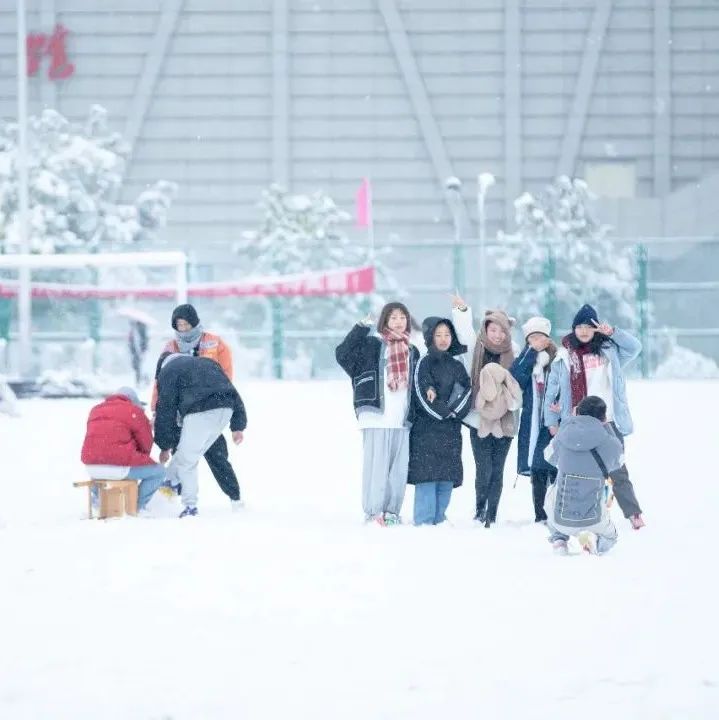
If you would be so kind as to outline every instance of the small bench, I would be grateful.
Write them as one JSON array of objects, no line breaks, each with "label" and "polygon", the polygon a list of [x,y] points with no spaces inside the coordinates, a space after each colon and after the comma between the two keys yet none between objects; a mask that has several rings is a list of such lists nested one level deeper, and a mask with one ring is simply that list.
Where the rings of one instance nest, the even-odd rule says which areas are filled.
[{"label": "small bench", "polygon": [[98,488],[100,504],[98,519],[103,519],[128,515],[137,515],[138,493],[138,481],[129,479],[117,480],[92,479],[73,483],[73,487],[87,487],[88,507],[88,519],[93,519],[92,492],[93,487]]}]

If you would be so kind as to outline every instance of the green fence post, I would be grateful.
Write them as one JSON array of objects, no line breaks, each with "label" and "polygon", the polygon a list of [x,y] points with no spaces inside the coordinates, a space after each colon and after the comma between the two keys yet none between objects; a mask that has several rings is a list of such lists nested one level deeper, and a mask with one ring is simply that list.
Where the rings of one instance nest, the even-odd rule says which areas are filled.
[{"label": "green fence post", "polygon": [[12,302],[10,298],[2,297],[0,300],[0,338],[8,342],[10,337],[10,329],[12,313]]},{"label": "green fence post", "polygon": [[647,246],[643,244],[639,244],[636,249],[637,271],[637,282],[636,295],[639,325],[639,335],[642,346],[642,352],[640,358],[642,378],[647,378],[649,373],[649,316],[648,273],[648,250]]},{"label": "green fence post", "polygon": [[1,297],[0,300],[0,349],[3,351],[0,354],[0,372],[7,372],[8,350],[12,312],[12,302],[10,298]]},{"label": "green fence post", "polygon": [[463,298],[465,294],[465,288],[464,267],[462,253],[462,247],[458,239],[456,240],[453,246],[453,283],[452,294],[457,293]]},{"label": "green fence post", "polygon": [[556,324],[556,262],[551,245],[547,247],[547,255],[544,268],[544,276],[543,280],[546,288],[545,299],[543,311],[545,317],[552,323],[553,328]]},{"label": "green fence post", "polygon": [[284,320],[283,316],[282,299],[273,295],[270,299],[272,322],[272,358],[273,374],[276,379],[282,379],[283,375],[284,344],[283,337],[283,324]]}]

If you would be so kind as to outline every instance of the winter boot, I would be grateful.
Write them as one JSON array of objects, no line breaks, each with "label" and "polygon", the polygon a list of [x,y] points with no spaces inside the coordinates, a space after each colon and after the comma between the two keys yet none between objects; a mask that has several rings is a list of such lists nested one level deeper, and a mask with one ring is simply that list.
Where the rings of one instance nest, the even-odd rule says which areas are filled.
[{"label": "winter boot", "polygon": [[197,507],[190,506],[186,506],[178,517],[182,518],[192,516],[198,516],[198,511]]},{"label": "winter boot", "polygon": [[632,515],[630,519],[631,525],[634,530],[638,530],[645,526],[643,519],[641,514],[637,513]]}]

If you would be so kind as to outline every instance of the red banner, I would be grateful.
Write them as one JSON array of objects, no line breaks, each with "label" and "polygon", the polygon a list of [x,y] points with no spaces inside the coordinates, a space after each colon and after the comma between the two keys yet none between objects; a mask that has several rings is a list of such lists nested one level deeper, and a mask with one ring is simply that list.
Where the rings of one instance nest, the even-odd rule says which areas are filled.
[{"label": "red banner", "polygon": [[[375,285],[375,273],[373,265],[360,268],[344,268],[328,271],[289,276],[268,277],[238,281],[207,283],[196,283],[188,285],[188,297],[199,298],[277,296],[281,297],[312,296],[320,297],[336,295],[367,294],[373,292]],[[176,295],[175,285],[144,287],[131,287],[111,288],[88,285],[72,285],[56,283],[32,283],[32,298],[69,299],[105,299],[128,298],[173,299]],[[0,298],[14,298],[18,291],[17,281],[0,280]]]}]

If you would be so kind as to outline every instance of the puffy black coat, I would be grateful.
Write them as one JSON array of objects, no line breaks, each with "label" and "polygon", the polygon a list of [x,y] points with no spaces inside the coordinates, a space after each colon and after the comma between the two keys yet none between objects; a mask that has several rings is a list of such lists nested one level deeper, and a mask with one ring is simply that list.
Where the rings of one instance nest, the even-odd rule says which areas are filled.
[{"label": "puffy black coat", "polygon": [[161,369],[157,378],[158,398],[155,421],[155,443],[163,450],[176,448],[180,438],[181,429],[176,421],[188,414],[223,408],[230,408],[234,411],[229,425],[232,431],[244,430],[247,423],[245,408],[239,394],[218,363],[211,359],[186,355],[174,359]]},{"label": "puffy black coat", "polygon": [[[363,407],[372,407],[383,411],[385,386],[384,377],[386,362],[383,358],[384,342],[380,337],[370,334],[371,327],[358,322],[335,350],[336,361],[351,378],[353,389],[353,402],[356,413]],[[410,345],[409,370],[409,377],[411,381],[420,354],[415,346]],[[414,406],[410,403],[408,422],[413,422]]]},{"label": "puffy black coat", "polygon": [[[461,419],[465,417],[471,408],[471,382],[463,363],[452,357],[466,352],[466,347],[459,343],[454,327],[450,320],[432,317],[424,321],[423,327],[428,353],[418,361],[413,380],[413,403],[416,407],[414,422],[410,435],[410,454],[408,480],[410,484],[440,481],[451,481],[456,488],[463,482]],[[432,344],[434,331],[439,323],[447,323],[452,335],[452,344],[447,352],[438,351]],[[434,401],[430,403],[426,395],[429,388],[433,388],[436,394]]]}]

